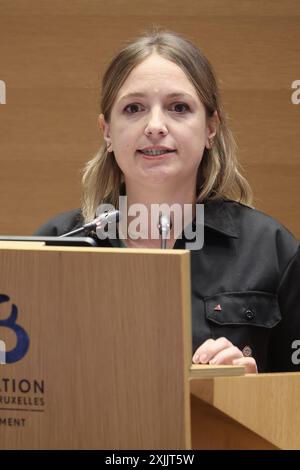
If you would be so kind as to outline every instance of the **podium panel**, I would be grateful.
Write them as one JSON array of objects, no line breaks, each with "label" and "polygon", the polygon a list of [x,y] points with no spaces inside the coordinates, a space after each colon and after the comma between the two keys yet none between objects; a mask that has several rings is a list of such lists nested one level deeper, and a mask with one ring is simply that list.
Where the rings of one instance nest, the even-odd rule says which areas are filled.
[{"label": "podium panel", "polygon": [[183,449],[191,447],[189,386],[188,377],[191,358],[190,291],[190,267],[189,252],[181,250],[150,250],[46,247],[29,244],[3,243],[0,248],[0,338],[5,346],[6,364],[0,365],[0,449],[7,449]]}]

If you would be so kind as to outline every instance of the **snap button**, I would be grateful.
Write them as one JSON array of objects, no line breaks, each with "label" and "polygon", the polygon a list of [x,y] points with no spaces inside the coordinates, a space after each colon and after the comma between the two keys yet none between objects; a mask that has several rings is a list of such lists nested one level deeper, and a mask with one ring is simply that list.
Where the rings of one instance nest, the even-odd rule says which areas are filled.
[{"label": "snap button", "polygon": [[250,345],[249,347],[248,345],[244,347],[242,351],[244,357],[251,357],[252,355],[252,348],[251,350]]},{"label": "snap button", "polygon": [[255,315],[255,314],[251,309],[248,309],[245,311],[245,315],[246,319],[250,321],[254,319]]}]

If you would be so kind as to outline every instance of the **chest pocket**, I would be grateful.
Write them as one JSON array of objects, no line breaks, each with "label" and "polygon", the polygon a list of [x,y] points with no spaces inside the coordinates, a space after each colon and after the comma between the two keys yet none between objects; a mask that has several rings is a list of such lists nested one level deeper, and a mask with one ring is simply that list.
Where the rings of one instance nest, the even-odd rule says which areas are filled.
[{"label": "chest pocket", "polygon": [[217,325],[237,325],[252,326],[268,328],[274,327],[281,319],[281,314],[276,295],[259,291],[248,291],[244,292],[225,292],[204,298],[206,319],[211,322]]},{"label": "chest pocket", "polygon": [[269,345],[272,329],[281,321],[281,314],[280,309],[276,295],[259,291],[246,291],[244,292],[225,292],[204,298],[206,320],[210,327],[212,338],[216,339],[220,337],[225,337],[241,350],[245,356],[253,356],[256,360],[259,372],[267,371],[269,359]]}]

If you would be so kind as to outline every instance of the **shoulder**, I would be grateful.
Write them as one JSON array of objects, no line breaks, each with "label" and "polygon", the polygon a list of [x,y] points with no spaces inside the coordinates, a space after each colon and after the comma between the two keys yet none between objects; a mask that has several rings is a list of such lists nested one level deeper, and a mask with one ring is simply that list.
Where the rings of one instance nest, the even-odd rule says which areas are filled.
[{"label": "shoulder", "polygon": [[295,238],[289,230],[277,220],[271,216],[263,212],[235,201],[229,200],[224,200],[224,205],[229,212],[235,223],[238,231],[244,229],[244,226],[247,226],[247,229],[251,231],[256,231],[260,233],[263,231],[267,234],[281,233],[290,239],[295,241]]},{"label": "shoulder", "polygon": [[265,255],[277,254],[279,263],[284,265],[298,252],[299,242],[287,228],[274,218],[258,210],[234,201],[228,200],[224,202],[224,206],[228,212],[239,238],[253,248],[256,252],[260,252],[263,256],[263,250],[265,250]]},{"label": "shoulder", "polygon": [[74,210],[68,211],[57,215],[44,223],[35,233],[35,235],[40,236],[58,236],[63,234],[83,225],[84,221],[82,216],[81,209],[76,209]]}]

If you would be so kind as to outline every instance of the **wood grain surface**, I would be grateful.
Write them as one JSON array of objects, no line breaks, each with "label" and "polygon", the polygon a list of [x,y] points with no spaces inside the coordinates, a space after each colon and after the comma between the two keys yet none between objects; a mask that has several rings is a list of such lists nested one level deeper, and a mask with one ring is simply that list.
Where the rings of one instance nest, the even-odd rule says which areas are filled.
[{"label": "wood grain surface", "polygon": [[217,72],[226,109],[239,146],[239,156],[254,190],[256,207],[278,219],[300,238],[299,197],[299,183],[300,105],[291,104],[292,82],[300,78],[299,62],[300,42],[300,1],[216,0],[159,1],[83,0],[56,0],[50,3],[38,0],[0,0],[0,80],[6,81],[6,104],[0,106],[0,234],[30,234],[48,218],[60,212],[81,206],[81,170],[85,162],[98,150],[102,137],[97,127],[97,116],[99,109],[100,78],[111,57],[125,41],[156,25],[176,31],[188,37],[204,50]]}]

